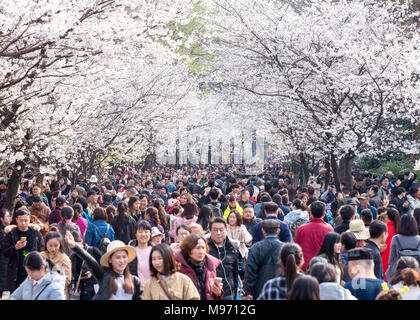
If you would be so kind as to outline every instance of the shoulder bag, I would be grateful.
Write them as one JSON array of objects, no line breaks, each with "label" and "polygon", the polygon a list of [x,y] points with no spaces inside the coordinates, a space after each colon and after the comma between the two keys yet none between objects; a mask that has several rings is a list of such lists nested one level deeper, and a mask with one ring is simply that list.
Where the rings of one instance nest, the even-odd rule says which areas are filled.
[{"label": "shoulder bag", "polygon": [[83,266],[85,262],[86,261],[83,261],[81,267],[81,268],[77,282],[75,287],[70,294],[69,300],[80,300],[80,296],[81,292],[80,293],[79,287],[81,279],[82,272],[83,270]]},{"label": "shoulder bag", "polygon": [[168,299],[168,300],[172,300],[172,299],[169,294],[168,292],[161,282],[161,280],[157,277],[156,276],[157,281],[164,292]]}]

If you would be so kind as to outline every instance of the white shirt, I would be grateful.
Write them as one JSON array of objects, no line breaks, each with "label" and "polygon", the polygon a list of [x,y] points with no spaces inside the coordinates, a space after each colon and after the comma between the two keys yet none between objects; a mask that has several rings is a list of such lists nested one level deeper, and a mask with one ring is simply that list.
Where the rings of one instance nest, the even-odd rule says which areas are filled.
[{"label": "white shirt", "polygon": [[123,276],[119,276],[118,278],[117,276],[118,286],[117,293],[112,295],[109,299],[110,300],[132,300],[133,295],[131,294],[125,293],[123,286],[124,281],[124,277]]}]

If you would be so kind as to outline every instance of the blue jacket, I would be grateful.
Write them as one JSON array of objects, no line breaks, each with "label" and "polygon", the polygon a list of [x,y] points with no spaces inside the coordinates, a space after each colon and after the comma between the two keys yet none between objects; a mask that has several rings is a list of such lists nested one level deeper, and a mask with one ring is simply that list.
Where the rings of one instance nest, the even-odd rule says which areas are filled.
[{"label": "blue jacket", "polygon": [[[279,240],[282,242],[290,242],[292,241],[292,237],[291,232],[287,224],[280,220],[276,217],[268,216],[270,217],[266,217],[266,219],[272,219],[279,220],[280,222],[280,232],[278,236]],[[252,240],[252,244],[254,244],[259,241],[263,240],[264,237],[262,231],[262,221],[260,222],[254,226],[252,235],[253,239]]]},{"label": "blue jacket", "polygon": [[9,300],[35,300],[36,297],[38,301],[39,300],[66,300],[65,291],[65,276],[60,274],[56,272],[48,272],[41,281],[41,282],[32,294],[32,288],[33,280],[28,276],[16,290],[10,295]]},{"label": "blue jacket", "polygon": [[[368,204],[367,209],[370,209],[372,213],[373,219],[374,220],[378,219],[377,218],[377,209],[370,205],[369,206]],[[361,206],[358,206],[357,209],[357,213],[359,216],[360,218],[360,214],[362,210]]]},{"label": "blue jacket", "polygon": [[111,225],[110,225],[103,220],[101,219],[102,220],[97,220],[90,224],[89,224],[87,229],[86,230],[84,241],[87,245],[92,246],[98,247],[101,239],[101,237],[95,225],[97,226],[104,237],[105,237],[106,232],[108,225],[109,227],[107,237],[110,241],[114,241],[115,234],[114,230]]}]

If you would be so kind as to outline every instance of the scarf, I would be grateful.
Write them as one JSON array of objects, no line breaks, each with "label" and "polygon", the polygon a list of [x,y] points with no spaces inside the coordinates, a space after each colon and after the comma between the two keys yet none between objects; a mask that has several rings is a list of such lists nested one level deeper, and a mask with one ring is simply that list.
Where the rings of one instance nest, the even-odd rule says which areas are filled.
[{"label": "scarf", "polygon": [[198,290],[200,294],[200,299],[202,300],[206,300],[206,286],[205,288],[206,276],[205,269],[204,260],[200,262],[195,262],[190,259],[188,256],[186,260],[188,264],[194,271],[197,279]]}]

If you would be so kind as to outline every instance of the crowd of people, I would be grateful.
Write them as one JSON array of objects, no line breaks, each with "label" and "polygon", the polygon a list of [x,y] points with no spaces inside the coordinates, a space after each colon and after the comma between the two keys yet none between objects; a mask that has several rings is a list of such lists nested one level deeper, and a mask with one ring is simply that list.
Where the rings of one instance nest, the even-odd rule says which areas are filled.
[{"label": "crowd of people", "polygon": [[6,209],[6,197],[13,168],[0,172],[0,297],[8,291],[12,300],[279,300],[420,300],[420,189],[413,171],[395,177],[390,172],[381,177],[374,177],[368,171],[353,169],[353,187],[340,186],[341,190],[325,178],[326,170],[322,168],[304,185],[293,187],[293,175],[278,165],[267,165],[259,175],[248,175],[242,166],[206,166],[178,168],[161,166],[147,170],[120,167],[88,178],[63,171],[40,178],[33,169],[23,175],[13,211]]}]

